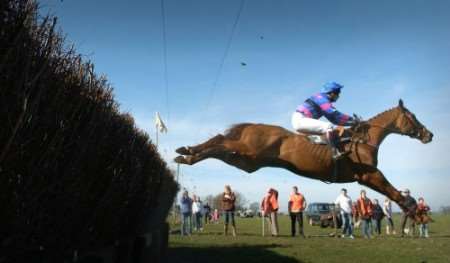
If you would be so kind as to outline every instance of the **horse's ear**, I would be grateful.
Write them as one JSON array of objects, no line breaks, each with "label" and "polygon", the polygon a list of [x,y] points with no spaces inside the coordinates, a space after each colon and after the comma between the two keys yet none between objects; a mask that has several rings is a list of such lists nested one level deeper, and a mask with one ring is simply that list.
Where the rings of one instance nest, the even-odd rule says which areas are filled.
[{"label": "horse's ear", "polygon": [[401,109],[405,109],[404,108],[403,100],[401,98],[399,101],[399,105],[398,105]]}]

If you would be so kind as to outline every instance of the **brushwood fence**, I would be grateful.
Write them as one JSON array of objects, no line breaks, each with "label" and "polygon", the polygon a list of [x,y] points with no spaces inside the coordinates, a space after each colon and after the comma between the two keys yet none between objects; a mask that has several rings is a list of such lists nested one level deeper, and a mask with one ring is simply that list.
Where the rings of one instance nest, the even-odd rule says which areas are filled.
[{"label": "brushwood fence", "polygon": [[[132,249],[136,250],[136,242],[129,243],[139,237],[144,237],[144,246],[167,239],[164,222],[178,188],[171,173],[147,134],[137,128],[132,117],[125,113],[120,113],[118,103],[114,100],[112,89],[105,76],[98,76],[94,71],[94,65],[77,54],[73,46],[68,46],[61,32],[56,29],[56,18],[48,16],[39,16],[37,2],[24,0],[0,1],[0,212],[0,262],[11,260],[23,261],[32,258],[34,263],[39,258],[46,262],[62,262],[68,258],[75,261],[83,255],[110,247],[124,246],[127,252],[115,252],[114,261],[133,262],[127,259]],[[134,253],[134,261],[142,255]],[[145,235],[150,236],[150,240],[145,241]],[[165,244],[159,244],[161,250]]]}]

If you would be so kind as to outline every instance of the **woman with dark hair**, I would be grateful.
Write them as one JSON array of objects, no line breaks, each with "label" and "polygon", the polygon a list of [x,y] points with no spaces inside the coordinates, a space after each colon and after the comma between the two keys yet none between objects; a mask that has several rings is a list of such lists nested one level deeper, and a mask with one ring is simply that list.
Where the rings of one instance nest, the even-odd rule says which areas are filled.
[{"label": "woman with dark hair", "polygon": [[374,199],[373,202],[373,212],[372,216],[373,220],[375,223],[375,232],[379,235],[381,235],[381,222],[384,216],[383,210],[381,206],[379,205],[379,201],[376,199]]}]

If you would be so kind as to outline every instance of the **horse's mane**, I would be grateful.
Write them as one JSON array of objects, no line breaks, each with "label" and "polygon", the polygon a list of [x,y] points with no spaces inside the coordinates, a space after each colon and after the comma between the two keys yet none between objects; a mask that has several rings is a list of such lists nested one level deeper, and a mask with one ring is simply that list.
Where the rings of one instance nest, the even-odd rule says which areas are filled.
[{"label": "horse's mane", "polygon": [[350,132],[352,137],[359,136],[364,136],[364,134],[366,134],[368,130],[371,125],[370,123],[375,120],[383,116],[385,116],[385,114],[390,114],[393,110],[397,109],[397,107],[393,107],[377,114],[369,119],[368,120],[346,129],[346,131]]},{"label": "horse's mane", "polygon": [[390,112],[398,107],[394,107],[389,109],[388,109],[380,113],[379,113],[373,117],[372,117],[366,121],[368,122],[372,121],[380,117],[386,113]]},{"label": "horse's mane", "polygon": [[240,138],[242,131],[242,130],[251,125],[254,125],[251,123],[239,123],[232,126],[228,129],[225,131],[224,136],[228,139],[233,140],[237,140]]}]

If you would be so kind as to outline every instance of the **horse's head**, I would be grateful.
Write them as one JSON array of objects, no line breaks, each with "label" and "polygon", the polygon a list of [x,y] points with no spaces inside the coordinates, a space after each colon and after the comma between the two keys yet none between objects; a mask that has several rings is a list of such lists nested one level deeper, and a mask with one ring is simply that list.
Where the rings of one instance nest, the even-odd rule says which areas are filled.
[{"label": "horse's head", "polygon": [[418,139],[423,143],[428,143],[432,141],[433,133],[426,129],[426,127],[419,122],[413,113],[408,110],[404,105],[402,100],[400,98],[399,102],[398,109],[400,113],[395,123],[395,127],[400,134],[409,136],[409,137]]}]

